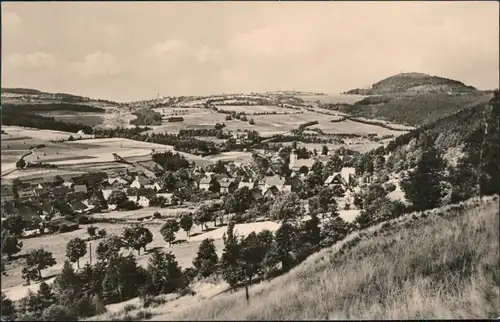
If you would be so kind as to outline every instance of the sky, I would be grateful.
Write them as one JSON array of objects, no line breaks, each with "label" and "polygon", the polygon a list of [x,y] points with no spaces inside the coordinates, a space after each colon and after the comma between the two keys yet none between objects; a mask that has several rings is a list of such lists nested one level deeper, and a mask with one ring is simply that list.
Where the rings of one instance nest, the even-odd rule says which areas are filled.
[{"label": "sky", "polygon": [[468,2],[177,2],[2,2],[2,71],[2,86],[32,88],[52,92],[62,92],[124,102],[132,100],[152,99],[158,96],[199,95],[290,90],[322,92],[333,94],[360,87],[366,87],[382,79],[401,72],[421,72],[455,79],[481,89],[499,88],[499,3],[495,1],[481,2]]}]

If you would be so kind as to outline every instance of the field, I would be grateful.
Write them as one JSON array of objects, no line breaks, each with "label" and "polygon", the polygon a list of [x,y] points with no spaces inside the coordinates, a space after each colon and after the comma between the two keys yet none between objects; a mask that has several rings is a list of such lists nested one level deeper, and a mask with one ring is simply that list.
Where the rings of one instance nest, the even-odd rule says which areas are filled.
[{"label": "field", "polygon": [[[252,106],[241,106],[221,105],[220,109],[241,112],[254,113],[267,112],[288,113],[290,114],[248,115],[247,118],[255,121],[254,125],[236,119],[230,120],[226,120],[226,115],[202,108],[159,108],[155,110],[166,116],[164,116],[163,124],[158,126],[152,126],[151,133],[176,133],[181,129],[192,129],[212,128],[217,123],[222,123],[226,124],[226,128],[231,131],[252,130],[259,132],[261,136],[268,136],[287,133],[304,123],[317,120],[320,123],[310,128],[318,128],[329,134],[341,133],[362,134],[375,134],[382,136],[391,134],[396,135],[400,135],[404,133],[400,131],[393,131],[379,126],[366,124],[347,120],[347,121],[333,123],[329,121],[339,118],[342,114],[334,111],[327,112],[336,115],[327,115],[310,111],[303,111],[303,113],[288,109],[275,106],[264,106],[260,105]],[[165,119],[171,116],[183,116],[184,122],[169,122]],[[396,127],[400,125],[392,125]]]},{"label": "field", "polygon": [[343,103],[352,104],[356,102],[365,98],[365,96],[357,95],[348,95],[337,94],[333,95],[315,95],[297,96],[307,102],[315,102],[319,100],[322,103],[326,104],[330,103],[334,104],[336,103],[340,104]]},{"label": "field", "polygon": [[82,113],[76,112],[70,113],[66,111],[58,111],[56,112],[43,112],[35,113],[42,116],[49,117],[53,117],[54,119],[66,122],[81,123],[86,125],[90,125],[94,126],[103,124],[105,117],[103,113]]},{"label": "field", "polygon": [[[69,134],[65,132],[24,129],[20,128],[18,136],[2,140],[2,172],[4,178],[9,179],[20,177],[38,176],[45,173],[60,174],[60,172],[75,170],[79,172],[89,170],[107,170],[120,169],[129,166],[115,162],[113,152],[131,162],[150,161],[152,149],[158,152],[165,151],[173,151],[174,147],[163,145],[120,138],[100,139],[86,139],[56,143],[51,143],[44,141]],[[15,168],[15,163],[20,156],[28,152],[30,147],[44,143],[45,147],[37,148],[24,159],[30,162],[42,162],[56,165],[58,169],[26,169],[5,174]],[[213,162],[191,154],[180,152],[189,160],[193,160],[202,166]],[[7,129],[8,133],[14,130]]]},{"label": "field", "polygon": [[[329,150],[334,150],[339,148],[344,147],[348,149],[362,153],[365,153],[369,151],[377,148],[383,145],[382,142],[372,142],[365,139],[361,142],[357,143],[335,144],[306,143],[299,142],[297,145],[299,147],[305,147],[311,151],[316,149],[320,154],[323,146],[326,145]],[[293,142],[280,142],[279,144],[285,146],[291,146]],[[349,140],[345,140],[346,142]]]},{"label": "field", "polygon": [[373,133],[379,136],[390,135],[400,135],[406,132],[398,131],[394,131],[383,127],[356,122],[351,120],[347,120],[340,122],[330,122],[330,119],[319,119],[319,124],[309,128],[318,128],[322,130],[325,134],[348,133],[364,135],[372,134]]},{"label": "field", "polygon": [[495,318],[500,316],[498,282],[499,220],[498,196],[480,202],[476,199],[463,203],[421,213],[411,214],[348,236],[344,241],[311,256],[303,263],[285,275],[270,281],[263,282],[250,288],[250,306],[245,301],[244,290],[223,294],[204,300],[201,294],[196,295],[197,301],[187,301],[196,297],[181,298],[149,311],[154,315],[153,320],[290,320],[317,319],[344,320],[355,319],[474,319]]},{"label": "field", "polygon": [[[190,129],[213,128],[216,123],[221,123],[225,122],[225,115],[208,109],[198,108],[159,108],[154,110],[165,116],[162,125],[150,126],[154,130],[150,130],[149,133],[178,133],[180,129]],[[165,119],[173,116],[180,116],[184,118],[184,122],[169,122]]]},{"label": "field", "polygon": [[252,160],[252,153],[250,152],[245,152],[234,151],[230,152],[226,152],[215,155],[205,157],[204,159],[210,160],[215,162],[219,160],[224,161],[228,161],[236,163],[242,163],[242,164],[251,162]]},{"label": "field", "polygon": [[274,112],[279,113],[296,113],[297,111],[290,109],[282,108],[277,106],[263,105],[251,105],[247,106],[241,105],[218,105],[217,108],[227,111],[234,111],[238,113],[243,112],[247,114],[260,113],[270,113]]}]

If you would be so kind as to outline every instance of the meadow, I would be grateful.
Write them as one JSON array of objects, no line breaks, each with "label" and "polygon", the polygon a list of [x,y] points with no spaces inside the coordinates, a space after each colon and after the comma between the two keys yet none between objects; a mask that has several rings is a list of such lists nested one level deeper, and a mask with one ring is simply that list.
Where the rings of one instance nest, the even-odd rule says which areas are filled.
[{"label": "meadow", "polygon": [[[202,232],[200,226],[193,226],[191,233],[191,238],[188,239],[186,233],[181,229],[177,234],[177,242],[169,247],[160,233],[161,223],[151,224],[147,222],[143,224],[153,233],[153,242],[146,247],[150,250],[156,250],[163,249],[173,253],[182,268],[192,267],[192,261],[195,257],[200,244],[205,238],[214,238],[219,257],[222,253],[223,247],[222,237],[227,227],[214,227],[212,222],[207,223],[209,230]],[[51,252],[57,261],[56,265],[42,272],[46,282],[52,282],[55,276],[59,274],[65,260],[66,245],[72,238],[79,237],[83,239],[88,239],[87,227],[91,225],[81,225],[76,231],[23,239],[23,247],[20,256],[41,247]],[[13,300],[19,299],[27,294],[28,290],[37,290],[39,284],[23,285],[21,274],[23,259],[14,259],[6,264],[7,276],[2,278],[2,291]],[[279,225],[273,221],[236,225],[236,230],[242,235],[246,235],[253,231],[258,232],[264,229],[276,230]],[[109,235],[113,234],[120,235],[125,227],[131,225],[122,223],[99,223],[93,225],[101,229],[105,229]],[[137,251],[122,249],[122,254],[134,253],[141,265],[146,266],[151,253],[146,251],[137,256]],[[91,241],[93,262],[96,262],[96,250],[99,240]],[[87,253],[80,261],[80,267],[89,262],[91,254]],[[155,210],[149,208],[151,216]],[[165,209],[158,209],[161,213],[165,213]]]}]

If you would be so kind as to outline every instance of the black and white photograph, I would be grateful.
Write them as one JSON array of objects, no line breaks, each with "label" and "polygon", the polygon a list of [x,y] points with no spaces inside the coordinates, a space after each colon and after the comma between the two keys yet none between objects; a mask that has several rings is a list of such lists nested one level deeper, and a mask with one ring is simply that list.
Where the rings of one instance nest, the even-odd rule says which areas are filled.
[{"label": "black and white photograph", "polygon": [[500,319],[500,163],[499,152],[500,70],[500,5],[498,1],[1,1],[1,321],[212,321]]}]

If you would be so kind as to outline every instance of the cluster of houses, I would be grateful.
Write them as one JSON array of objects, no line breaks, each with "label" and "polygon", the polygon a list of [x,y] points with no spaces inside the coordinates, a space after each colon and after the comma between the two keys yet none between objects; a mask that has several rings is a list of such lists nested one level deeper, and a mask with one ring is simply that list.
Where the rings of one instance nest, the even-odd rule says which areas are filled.
[{"label": "cluster of houses", "polygon": [[[25,201],[30,200],[45,206],[49,200],[63,200],[62,204],[68,208],[68,212],[83,214],[95,211],[95,206],[88,202],[97,193],[102,193],[102,197],[107,201],[110,210],[114,210],[117,206],[109,203],[110,196],[116,191],[123,191],[129,200],[143,207],[148,207],[152,199],[156,197],[163,197],[168,205],[172,200],[172,191],[166,192],[158,178],[141,172],[132,172],[128,170],[123,172],[110,175],[103,172],[90,173],[64,178],[60,176],[35,178],[24,182],[18,182],[14,190],[13,185],[2,184],[2,205],[17,200]],[[271,165],[265,177],[258,177],[250,165],[240,165],[230,164],[226,166],[227,172],[223,174],[207,172],[196,166],[190,174],[189,182],[177,182],[174,190],[190,184],[202,191],[213,191],[215,186],[216,192],[223,194],[229,194],[241,188],[246,187],[263,197],[270,199],[276,198],[281,194],[297,191],[307,177],[307,171],[303,171],[304,167],[310,170],[315,161],[327,162],[330,156],[320,156],[310,159],[297,159],[296,154],[292,153],[290,157],[290,167],[293,172],[291,176],[287,178],[275,174]],[[346,167],[328,177],[324,182],[324,186],[340,186],[344,192],[345,203],[352,204],[352,197],[357,181],[355,169],[351,167]],[[46,213],[54,212],[54,209],[46,208]]]}]

